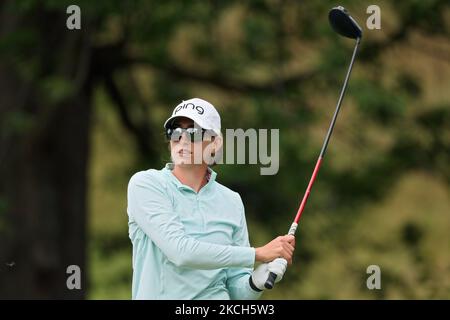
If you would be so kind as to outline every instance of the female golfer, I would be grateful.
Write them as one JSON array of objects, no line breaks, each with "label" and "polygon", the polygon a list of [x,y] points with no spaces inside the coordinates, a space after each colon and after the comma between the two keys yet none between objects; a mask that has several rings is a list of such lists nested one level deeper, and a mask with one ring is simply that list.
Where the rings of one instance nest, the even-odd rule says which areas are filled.
[{"label": "female golfer", "polygon": [[[287,262],[291,264],[295,243],[294,236],[279,236],[264,246],[256,248],[250,247],[243,203],[239,194],[229,189],[216,181],[216,173],[210,167],[222,146],[220,117],[214,106],[205,100],[195,98],[183,102],[176,106],[171,117],[163,124],[169,139],[172,162],[160,170],[152,169],[136,173],[130,180],[128,187],[128,198],[129,234],[133,247],[133,268],[132,299],[258,299],[265,288],[264,285],[271,271],[277,275],[276,282],[280,281],[284,274]],[[256,261],[263,263],[253,270]]]}]

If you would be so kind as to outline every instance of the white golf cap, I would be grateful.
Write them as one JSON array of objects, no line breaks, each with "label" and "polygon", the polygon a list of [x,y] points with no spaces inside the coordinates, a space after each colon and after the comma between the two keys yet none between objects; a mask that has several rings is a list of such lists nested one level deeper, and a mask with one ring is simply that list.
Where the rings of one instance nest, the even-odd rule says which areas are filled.
[{"label": "white golf cap", "polygon": [[218,134],[220,134],[221,126],[221,122],[220,115],[212,104],[202,99],[198,98],[193,98],[188,100],[184,100],[174,108],[172,115],[166,120],[164,124],[164,128],[167,128],[172,122],[174,118],[181,117],[185,117],[191,119],[203,129],[209,129],[213,130]]}]

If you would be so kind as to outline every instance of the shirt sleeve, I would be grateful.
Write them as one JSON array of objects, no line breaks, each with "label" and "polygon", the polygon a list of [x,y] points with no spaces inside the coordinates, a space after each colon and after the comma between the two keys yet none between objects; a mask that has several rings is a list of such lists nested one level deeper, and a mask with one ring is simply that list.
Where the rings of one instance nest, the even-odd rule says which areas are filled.
[{"label": "shirt sleeve", "polygon": [[186,235],[184,227],[179,218],[172,210],[173,205],[167,193],[164,184],[154,175],[144,172],[140,172],[131,177],[128,187],[128,212],[138,225],[156,245],[171,262],[180,267],[185,267],[199,269],[214,269],[228,267],[252,267],[255,260],[255,249],[247,246],[241,246],[221,245],[198,241],[194,238]]},{"label": "shirt sleeve", "polygon": [[[229,291],[230,297],[233,300],[255,300],[260,298],[262,294],[262,291],[256,291],[251,288],[249,283],[249,279],[252,273],[253,268],[227,268],[227,287]],[[234,244],[239,246],[250,247],[244,208],[241,197],[237,193],[238,201],[238,209],[241,213],[241,221],[240,228],[236,232],[234,236]]]}]

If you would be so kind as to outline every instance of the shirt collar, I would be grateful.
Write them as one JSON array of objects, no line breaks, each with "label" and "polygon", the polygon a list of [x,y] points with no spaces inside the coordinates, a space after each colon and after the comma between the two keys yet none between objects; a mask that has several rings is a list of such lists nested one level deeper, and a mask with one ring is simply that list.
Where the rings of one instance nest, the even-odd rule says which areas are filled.
[{"label": "shirt collar", "polygon": [[[173,163],[169,162],[168,164],[167,162],[164,168],[166,172],[169,176],[171,181],[175,184],[178,189],[185,189],[195,192],[192,188],[182,183],[173,175],[171,171],[172,171],[174,167]],[[214,183],[215,179],[216,179],[217,173],[209,167],[208,166],[208,171],[209,179],[206,185],[205,185],[201,188],[199,192],[200,192],[205,189],[206,191],[210,186],[210,185]]]}]

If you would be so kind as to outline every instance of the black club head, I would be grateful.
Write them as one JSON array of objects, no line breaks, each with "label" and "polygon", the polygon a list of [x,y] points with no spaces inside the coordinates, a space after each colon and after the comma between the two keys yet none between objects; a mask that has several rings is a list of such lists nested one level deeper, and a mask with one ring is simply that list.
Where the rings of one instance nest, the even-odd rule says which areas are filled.
[{"label": "black club head", "polygon": [[362,30],[356,21],[352,18],[344,7],[339,6],[330,10],[329,15],[329,21],[334,31],[338,33],[343,36],[354,39],[361,38],[362,36]]}]

